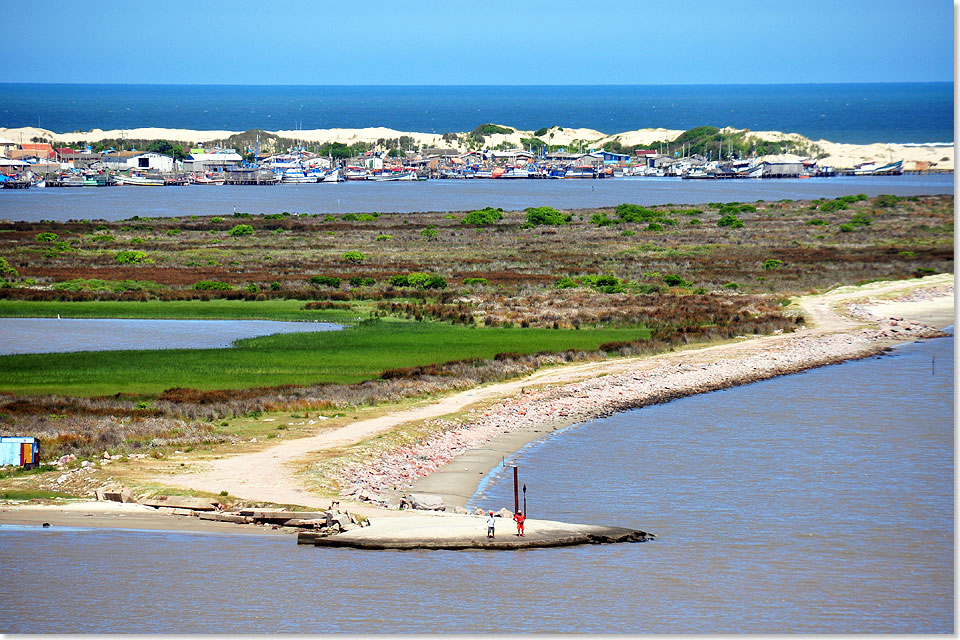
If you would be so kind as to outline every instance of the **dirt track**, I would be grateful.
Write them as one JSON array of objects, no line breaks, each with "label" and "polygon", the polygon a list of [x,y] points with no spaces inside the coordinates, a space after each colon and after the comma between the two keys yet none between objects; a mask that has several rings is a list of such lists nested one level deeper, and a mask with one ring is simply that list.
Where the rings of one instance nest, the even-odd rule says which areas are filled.
[{"label": "dirt track", "polygon": [[[655,356],[586,363],[543,370],[518,380],[484,386],[450,395],[430,405],[360,421],[316,435],[284,442],[260,451],[232,456],[210,462],[192,463],[175,476],[154,477],[151,481],[215,493],[223,490],[246,500],[319,507],[329,506],[330,499],[310,493],[297,472],[320,451],[356,443],[409,422],[415,422],[459,412],[479,402],[508,398],[520,392],[521,388],[547,384],[560,385],[603,375],[650,369],[680,356],[687,362],[706,362],[753,355],[785,341],[853,331],[869,323],[841,313],[836,306],[859,299],[868,301],[921,288],[953,286],[952,273],[915,280],[875,283],[857,287],[844,287],[824,294],[796,299],[808,324],[796,333],[760,337],[724,344],[691,349]],[[953,293],[951,288],[948,295],[898,304],[897,310],[912,310],[925,317],[953,318]]]}]

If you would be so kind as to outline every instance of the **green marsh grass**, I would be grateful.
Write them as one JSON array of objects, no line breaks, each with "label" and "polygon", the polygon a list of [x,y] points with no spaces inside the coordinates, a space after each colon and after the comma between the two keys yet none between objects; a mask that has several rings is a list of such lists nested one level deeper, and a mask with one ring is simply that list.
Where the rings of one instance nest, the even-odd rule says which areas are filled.
[{"label": "green marsh grass", "polygon": [[488,359],[504,351],[530,354],[544,351],[593,350],[608,342],[648,339],[649,331],[642,328],[618,328],[567,330],[531,328],[475,328],[428,322],[387,321],[334,332],[282,334],[237,341],[235,348],[219,349],[89,352],[0,356],[0,390],[20,394],[51,394],[93,396],[126,393],[152,395],[177,386],[204,390],[233,389],[290,384],[351,383],[377,378],[384,370],[470,359]]}]

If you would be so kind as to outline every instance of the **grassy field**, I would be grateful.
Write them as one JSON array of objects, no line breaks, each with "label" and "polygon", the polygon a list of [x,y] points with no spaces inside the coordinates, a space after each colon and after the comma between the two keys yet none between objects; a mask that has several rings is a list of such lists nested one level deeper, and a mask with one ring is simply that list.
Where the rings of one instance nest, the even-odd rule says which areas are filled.
[{"label": "grassy field", "polygon": [[358,314],[354,311],[336,310],[303,310],[304,302],[297,300],[274,299],[259,301],[213,299],[199,300],[162,301],[157,300],[135,301],[83,301],[79,302],[0,300],[0,317],[26,317],[51,318],[60,315],[65,318],[178,319],[268,320],[285,321],[315,321],[338,322],[353,321]]},{"label": "grassy field", "polygon": [[350,383],[379,377],[384,370],[465,359],[490,358],[501,352],[534,353],[543,351],[596,350],[602,343],[646,339],[650,332],[641,328],[619,328],[575,330],[476,328],[429,322],[386,321],[335,332],[284,334],[239,341],[234,349],[89,352],[0,356],[0,390],[18,394],[51,394],[90,396],[126,393],[153,395],[174,387],[187,387],[205,390],[329,382]]}]

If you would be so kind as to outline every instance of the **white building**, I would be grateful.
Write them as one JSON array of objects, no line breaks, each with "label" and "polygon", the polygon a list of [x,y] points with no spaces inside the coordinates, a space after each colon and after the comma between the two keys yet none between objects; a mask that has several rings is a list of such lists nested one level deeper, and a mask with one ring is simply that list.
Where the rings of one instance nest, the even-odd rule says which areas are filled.
[{"label": "white building", "polygon": [[126,162],[126,168],[164,172],[173,172],[179,163],[175,162],[173,158],[169,156],[153,152],[148,152],[128,158]]},{"label": "white building", "polygon": [[209,153],[195,152],[190,154],[183,164],[185,171],[225,171],[243,161],[241,155],[231,150]]}]

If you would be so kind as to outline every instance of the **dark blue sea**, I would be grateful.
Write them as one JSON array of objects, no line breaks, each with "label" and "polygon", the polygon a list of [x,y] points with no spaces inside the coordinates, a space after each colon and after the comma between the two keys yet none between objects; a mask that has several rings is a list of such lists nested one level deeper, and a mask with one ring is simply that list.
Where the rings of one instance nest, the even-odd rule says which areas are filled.
[{"label": "dark blue sea", "polygon": [[907,143],[948,142],[954,141],[954,95],[953,82],[750,85],[548,86],[266,86],[182,85],[0,84],[0,127],[38,126],[60,133],[99,128],[107,130],[149,127],[213,130],[357,128],[383,126],[399,130],[441,133],[473,130],[479,124],[493,122],[531,130],[552,126],[592,128],[607,133],[655,127],[686,129],[706,125],[801,133],[810,138],[857,144],[879,142]]}]

